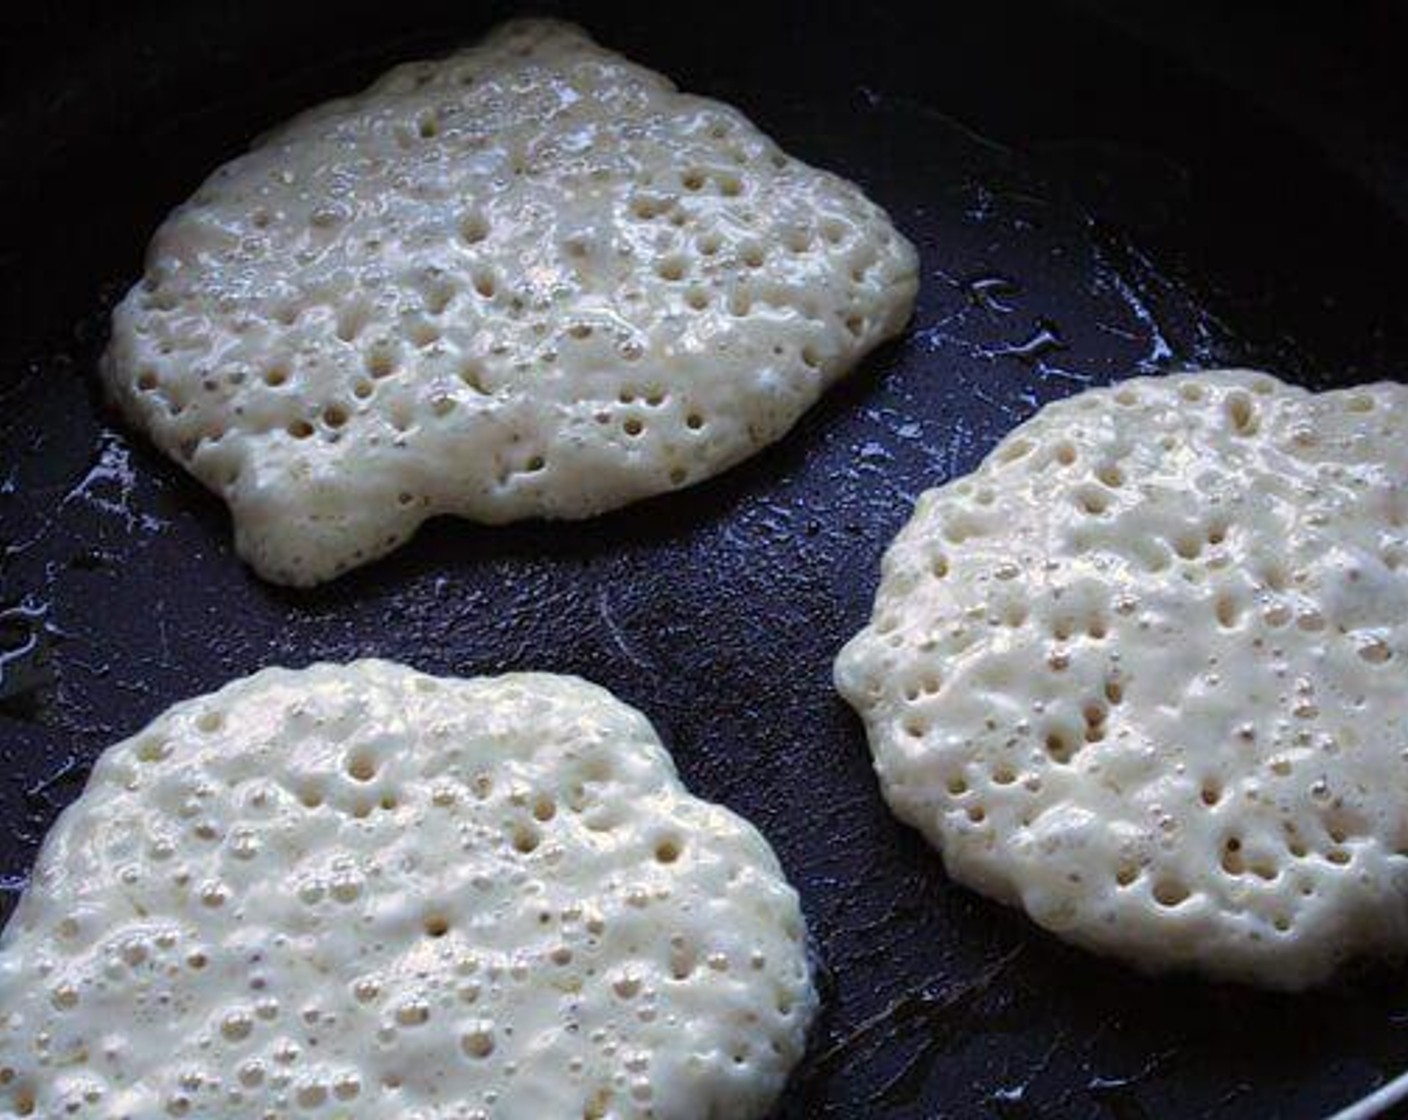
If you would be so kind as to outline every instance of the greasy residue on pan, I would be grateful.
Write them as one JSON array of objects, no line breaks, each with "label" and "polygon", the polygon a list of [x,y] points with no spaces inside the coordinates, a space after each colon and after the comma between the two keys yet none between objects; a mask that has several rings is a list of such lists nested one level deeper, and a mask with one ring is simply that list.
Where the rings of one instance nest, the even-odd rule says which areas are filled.
[{"label": "greasy residue on pan", "polygon": [[[706,66],[711,53],[660,14],[619,27],[591,20],[601,38],[701,89],[732,99],[799,155],[858,179],[913,238],[924,256],[924,286],[912,331],[824,401],[783,444],[708,485],[589,523],[488,529],[437,521],[397,555],[314,593],[284,592],[255,582],[235,561],[221,505],[99,411],[90,388],[109,301],[138,270],[134,251],[101,239],[105,211],[74,217],[87,311],[70,310],[66,337],[38,323],[0,355],[0,820],[5,821],[1,887],[13,897],[54,814],[78,792],[94,754],[172,702],[264,665],[380,653],[441,674],[529,668],[582,673],[644,709],[667,739],[690,787],[747,815],[765,831],[803,892],[824,974],[827,1006],[782,1117],[1209,1117],[1320,1116],[1408,1062],[1408,999],[1376,975],[1295,999],[1175,980],[1149,981],[1056,944],[1014,915],[948,884],[923,842],[893,821],[880,802],[860,728],[829,687],[831,657],[869,610],[879,555],[922,489],[972,466],[1004,432],[1047,400],[1132,373],[1209,364],[1257,364],[1312,385],[1408,370],[1408,301],[1396,269],[1408,241],[1294,140],[1254,113],[1208,95],[1167,108],[1168,114],[1225,112],[1203,150],[1177,135],[1164,153],[1075,130],[1063,143],[1015,143],[999,126],[980,136],[943,113],[947,99],[923,94],[922,50],[901,46],[854,81],[833,80],[848,49],[866,66],[866,43],[898,32],[881,21],[848,47],[818,40],[795,48],[812,63],[779,77],[760,50]],[[239,100],[148,126],[177,163],[126,198],[125,221],[147,230],[203,169],[301,102],[354,85],[409,50],[448,46],[473,28],[361,51]],[[1250,159],[1269,183],[1265,210],[1229,226],[1247,187],[1215,178],[1238,129],[1256,134]],[[1333,218],[1358,239],[1338,246],[1317,235],[1303,260],[1257,222],[1294,237],[1297,208]],[[1198,97],[1195,80],[1172,69],[1159,75],[1184,98]],[[1160,64],[1136,54],[1107,65],[1132,69]],[[1319,308],[1323,288],[1341,307]]]}]

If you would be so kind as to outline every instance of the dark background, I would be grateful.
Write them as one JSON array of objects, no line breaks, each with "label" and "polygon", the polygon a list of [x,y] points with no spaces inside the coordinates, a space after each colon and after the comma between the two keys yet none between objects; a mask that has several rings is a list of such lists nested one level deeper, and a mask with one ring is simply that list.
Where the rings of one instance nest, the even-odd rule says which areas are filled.
[{"label": "dark background", "polygon": [[265,665],[382,653],[439,673],[531,668],[584,673],[647,711],[694,789],[751,817],[771,839],[803,895],[825,981],[826,1010],[781,1117],[1320,1118],[1408,1065],[1408,998],[1400,971],[1371,970],[1294,999],[1182,979],[1149,980],[1071,950],[945,880],[931,851],[883,810],[858,724],[829,688],[830,658],[867,615],[879,556],[921,490],[971,467],[1003,433],[1046,400],[1135,373],[1216,364],[1254,364],[1315,387],[1408,372],[1408,172],[1401,4],[1123,4],[1086,0],[929,5],[543,4],[692,89],[732,100],[795,154],[860,180],[921,248],[925,284],[909,337],[878,354],[776,447],[713,483],[584,524],[489,529],[438,521],[392,558],[308,594],[257,583],[232,556],[224,508],[103,413],[91,376],[111,301],[138,276],[143,245],[160,216],[255,134],[302,106],[361,85],[393,62],[463,43],[516,5],[435,2],[191,5],[8,5],[0,16],[0,814],[0,884],[12,899],[55,812],[77,794],[93,755],[173,702]]}]

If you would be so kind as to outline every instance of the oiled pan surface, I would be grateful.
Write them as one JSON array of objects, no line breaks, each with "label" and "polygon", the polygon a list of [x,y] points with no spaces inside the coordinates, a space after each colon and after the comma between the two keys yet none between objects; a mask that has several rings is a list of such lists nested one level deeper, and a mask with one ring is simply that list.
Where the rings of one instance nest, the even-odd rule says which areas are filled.
[{"label": "oiled pan surface", "polygon": [[1408,372],[1408,229],[1292,128],[1187,68],[1059,5],[984,4],[920,18],[870,6],[862,19],[812,7],[734,12],[663,4],[569,8],[601,38],[697,89],[734,101],[796,154],[860,180],[922,250],[925,282],[913,328],[817,408],[783,444],[710,484],[586,524],[485,529],[437,521],[393,557],[313,593],[283,592],[256,582],[233,557],[223,507],[102,413],[91,390],[110,300],[139,273],[142,244],[163,213],[254,134],[303,105],[358,86],[392,62],[469,40],[506,7],[408,3],[299,10],[267,3],[195,12],[170,4],[107,19],[86,55],[31,70],[0,121],[12,160],[0,280],[6,321],[0,360],[0,759],[0,869],[12,898],[54,813],[77,794],[94,754],[174,701],[264,666],[377,654],[448,674],[531,668],[584,674],[644,709],[662,731],[692,789],[746,814],[766,832],[801,891],[827,978],[825,1015],[782,1117],[1318,1118],[1408,1063],[1403,976],[1382,971],[1294,1000],[1183,980],[1149,981],[1060,945],[1008,912],[948,883],[926,846],[883,809],[859,726],[829,687],[832,656],[867,616],[880,554],[922,490],[973,466],[1003,433],[1047,400],[1141,371],[1246,363],[1316,386]]}]

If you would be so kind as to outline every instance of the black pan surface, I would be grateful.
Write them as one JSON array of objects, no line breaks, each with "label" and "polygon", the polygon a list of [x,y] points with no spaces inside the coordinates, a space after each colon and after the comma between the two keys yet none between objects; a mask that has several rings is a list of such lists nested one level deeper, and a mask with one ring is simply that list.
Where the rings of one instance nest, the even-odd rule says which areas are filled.
[{"label": "black pan surface", "polygon": [[772,841],[803,897],[825,978],[826,1012],[779,1118],[1320,1118],[1408,1065],[1408,998],[1402,974],[1380,969],[1294,999],[1180,979],[1149,980],[1060,945],[1018,917],[949,883],[919,837],[894,822],[879,799],[860,726],[830,689],[830,659],[867,616],[881,552],[923,489],[972,467],[1000,436],[1045,401],[1135,373],[1219,364],[1252,364],[1316,387],[1408,372],[1408,211],[1257,100],[1104,22],[1087,5],[987,3],[925,14],[890,8],[564,5],[608,44],[743,109],[794,153],[859,180],[921,248],[925,281],[913,328],[813,411],[783,443],[712,483],[584,524],[488,529],[436,521],[393,557],[308,594],[261,585],[233,557],[223,506],[104,414],[92,387],[110,302],[138,275],[144,241],[165,211],[257,132],[306,104],[358,87],[389,64],[469,40],[512,6],[403,2],[392,5],[111,6],[19,34],[0,131],[7,160],[0,286],[0,872],[11,903],[54,814],[78,793],[94,755],[174,702],[266,665],[380,654],[435,672],[469,674],[528,668],[585,674],[643,709],[665,736],[690,787],[751,817]]}]

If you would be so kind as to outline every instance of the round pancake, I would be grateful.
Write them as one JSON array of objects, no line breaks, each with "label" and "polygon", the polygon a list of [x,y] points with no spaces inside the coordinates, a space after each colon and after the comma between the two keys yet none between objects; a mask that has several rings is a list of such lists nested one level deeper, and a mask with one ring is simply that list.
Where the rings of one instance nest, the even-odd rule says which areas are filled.
[{"label": "round pancake", "polygon": [[814,1007],[799,904],[764,839],[741,818],[687,793],[648,721],[603,690],[575,678],[530,674],[463,680],[431,677],[385,661],[263,672],[175,707],[100,757],[87,788],[48,835],[29,888],[0,940],[0,1113],[52,1117],[403,1117],[494,1120],[761,1117],[798,1059]]},{"label": "round pancake", "polygon": [[872,622],[845,647],[836,664],[837,687],[863,717],[883,791],[894,811],[938,847],[953,878],[1024,911],[1063,938],[1151,969],[1178,967],[1284,989],[1320,982],[1349,956],[1398,953],[1408,940],[1408,386],[1381,384],[1315,395],[1254,372],[1230,371],[1134,380],[1051,404],[1010,434],[972,474],[926,493],[886,556]]},{"label": "round pancake", "polygon": [[102,376],[111,397],[135,425],[230,505],[239,553],[267,580],[314,584],[390,551],[436,513],[495,523],[527,518],[580,518],[704,480],[782,436],[831,383],[907,321],[917,288],[917,255],[880,210],[852,184],[789,157],[732,107],[678,92],[666,78],[627,61],[566,24],[529,20],[505,25],[480,44],[441,60],[399,66],[362,93],[307,111],[219,170],[153,236],[144,278],[116,309]]}]

